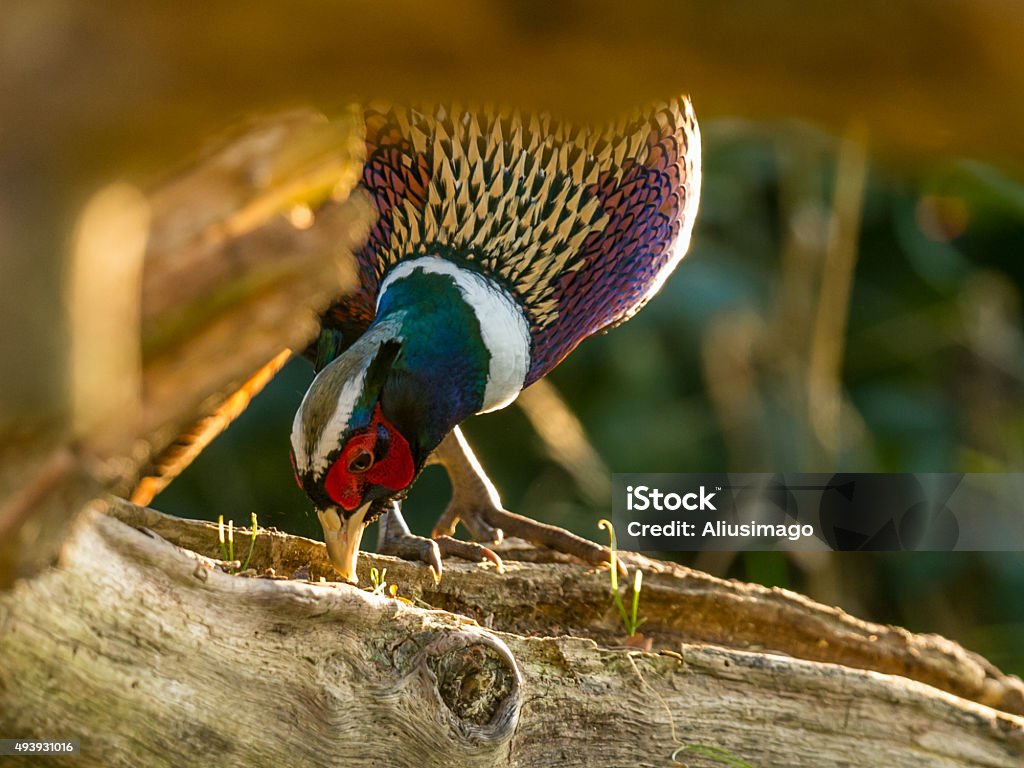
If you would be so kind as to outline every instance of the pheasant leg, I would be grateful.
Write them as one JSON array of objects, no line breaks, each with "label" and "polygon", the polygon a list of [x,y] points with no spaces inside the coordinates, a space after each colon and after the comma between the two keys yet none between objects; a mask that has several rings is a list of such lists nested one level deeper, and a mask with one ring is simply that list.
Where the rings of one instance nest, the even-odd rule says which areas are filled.
[{"label": "pheasant leg", "polygon": [[488,548],[477,543],[465,542],[446,536],[435,539],[419,536],[412,533],[402,515],[399,502],[394,502],[391,509],[382,515],[379,526],[377,549],[378,553],[392,555],[406,560],[423,562],[430,566],[436,582],[440,581],[443,571],[441,558],[455,556],[474,561],[488,561],[494,563],[501,572],[502,568],[501,559]]},{"label": "pheasant leg", "polygon": [[486,475],[460,430],[457,426],[440,444],[430,459],[430,463],[438,463],[445,467],[452,485],[452,499],[435,526],[432,535],[439,542],[451,539],[457,523],[461,521],[475,542],[499,543],[505,535],[518,537],[538,546],[546,547],[575,556],[590,564],[599,565],[610,561],[610,553],[608,549],[556,526],[541,523],[505,510],[495,488]]}]

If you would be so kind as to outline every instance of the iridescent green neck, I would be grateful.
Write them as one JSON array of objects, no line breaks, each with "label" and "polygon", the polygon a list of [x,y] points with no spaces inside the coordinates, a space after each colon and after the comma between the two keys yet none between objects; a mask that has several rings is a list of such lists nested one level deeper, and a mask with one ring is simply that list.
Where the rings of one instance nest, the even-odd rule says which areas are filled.
[{"label": "iridescent green neck", "polygon": [[389,285],[379,301],[377,318],[367,334],[375,336],[383,330],[401,345],[382,390],[380,399],[385,413],[400,430],[408,430],[423,450],[431,451],[449,431],[467,417],[481,410],[484,402],[490,357],[481,337],[480,323],[451,278],[445,275],[417,271]]}]

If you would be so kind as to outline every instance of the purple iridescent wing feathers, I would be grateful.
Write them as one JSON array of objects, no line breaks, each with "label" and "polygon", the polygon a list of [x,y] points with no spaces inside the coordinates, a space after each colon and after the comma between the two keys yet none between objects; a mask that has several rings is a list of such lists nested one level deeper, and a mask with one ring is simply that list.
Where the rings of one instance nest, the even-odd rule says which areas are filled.
[{"label": "purple iridescent wing feathers", "polygon": [[379,215],[366,244],[357,254],[361,283],[357,293],[334,305],[324,323],[345,328],[350,337],[372,321],[378,288],[385,273],[399,261],[426,255],[442,256],[475,268],[499,282],[519,301],[531,326],[532,356],[527,385],[546,374],[585,337],[631,317],[659,288],[687,250],[697,207],[700,182],[700,136],[689,100],[681,98],[630,114],[600,129],[573,126],[541,115],[455,107],[420,110],[391,107],[367,109],[367,155],[361,185],[375,204]]}]

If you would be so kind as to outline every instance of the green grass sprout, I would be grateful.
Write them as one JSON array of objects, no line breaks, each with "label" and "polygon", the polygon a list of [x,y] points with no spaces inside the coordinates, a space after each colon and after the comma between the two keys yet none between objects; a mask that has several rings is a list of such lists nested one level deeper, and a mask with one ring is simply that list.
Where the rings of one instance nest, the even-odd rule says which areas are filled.
[{"label": "green grass sprout", "polygon": [[638,568],[635,574],[632,586],[632,602],[631,611],[627,612],[619,591],[617,540],[613,524],[606,519],[601,519],[598,523],[599,529],[608,531],[610,543],[610,572],[611,593],[615,604],[619,612],[626,630],[629,637],[634,637],[638,628],[647,620],[638,617],[640,594],[642,586],[642,572]]},{"label": "green grass sprout", "polygon": [[[379,595],[384,593],[388,586],[385,580],[387,567],[379,570],[375,567],[370,567],[370,578],[372,585],[371,594]],[[393,591],[392,596],[397,595],[397,586]]]},{"label": "green grass sprout", "polygon": [[241,567],[242,572],[247,570],[253,554],[257,537],[258,527],[257,516],[254,511],[251,515],[251,522],[250,545],[246,560]]},{"label": "green grass sprout", "polygon": [[247,570],[253,555],[258,532],[257,514],[252,512],[251,518],[250,547],[245,561],[240,568],[229,565],[235,562],[234,543],[234,522],[229,520],[226,526],[223,515],[218,515],[218,538],[222,559],[226,565],[227,572],[232,574]]},{"label": "green grass sprout", "polygon": [[387,571],[386,568],[378,569],[375,567],[371,566],[369,574],[372,587],[364,589],[374,595],[378,595],[389,596],[398,601],[408,605],[413,605],[423,608],[432,610],[434,608],[417,597],[405,597],[398,594],[399,588],[397,584],[388,584],[385,579]]},{"label": "green grass sprout", "polygon": [[755,768],[752,764],[736,756],[727,750],[709,745],[695,744],[683,746],[675,750],[672,754],[671,758],[674,763],[677,762],[676,758],[682,752],[691,752],[702,755],[731,768]]},{"label": "green grass sprout", "polygon": [[634,633],[636,628],[640,626],[644,620],[638,621],[638,611],[640,594],[642,586],[642,571],[638,568],[635,572],[633,587],[633,595],[631,617],[630,624],[633,628],[633,632],[630,633],[631,637]]},{"label": "green grass sprout", "polygon": [[229,555],[229,551],[226,542],[225,527],[223,514],[218,516],[218,536],[221,553],[223,561],[228,561],[232,559]]}]

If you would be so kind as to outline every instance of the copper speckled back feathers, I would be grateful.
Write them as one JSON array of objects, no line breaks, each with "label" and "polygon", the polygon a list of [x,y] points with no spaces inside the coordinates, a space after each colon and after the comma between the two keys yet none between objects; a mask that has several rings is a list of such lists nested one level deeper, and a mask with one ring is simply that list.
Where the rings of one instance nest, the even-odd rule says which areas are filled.
[{"label": "copper speckled back feathers", "polygon": [[687,249],[697,207],[700,177],[700,139],[690,101],[680,98],[629,115],[601,129],[578,128],[537,115],[438,107],[427,112],[393,107],[367,109],[367,157],[361,184],[378,207],[379,217],[360,253],[361,290],[334,308],[326,321],[356,328],[372,319],[379,284],[387,270],[402,260],[434,253],[474,267],[500,281],[523,306],[532,330],[532,363],[527,384],[546,374],[586,336],[628,318],[655,293]]}]

